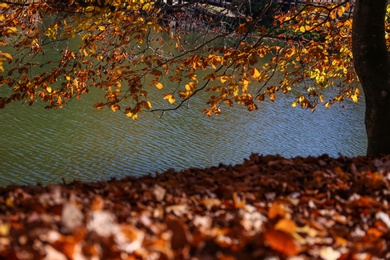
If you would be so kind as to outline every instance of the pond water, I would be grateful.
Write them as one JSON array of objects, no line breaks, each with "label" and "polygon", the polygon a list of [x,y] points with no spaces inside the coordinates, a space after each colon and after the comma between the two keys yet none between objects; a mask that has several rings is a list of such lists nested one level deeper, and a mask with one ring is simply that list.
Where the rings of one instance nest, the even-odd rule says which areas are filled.
[{"label": "pond water", "polygon": [[204,102],[201,97],[197,97],[191,102],[190,107],[167,113],[162,117],[157,113],[143,113],[136,123],[120,112],[114,113],[108,109],[100,111],[91,108],[95,101],[104,96],[101,91],[96,90],[78,100],[72,101],[69,106],[58,110],[44,110],[40,104],[31,106],[14,103],[0,110],[0,185],[48,183],[77,180],[88,181],[104,180],[112,177],[119,178],[129,175],[136,176],[165,171],[170,168],[180,170],[191,167],[203,168],[222,164],[233,164],[240,163],[252,153],[267,154],[279,154],[286,157],[317,155],[328,154],[336,158],[340,154],[350,157],[365,154],[367,143],[364,126],[364,103],[363,98],[357,103],[345,102],[347,110],[336,104],[329,109],[321,107],[315,112],[290,107],[295,94],[280,97],[276,102],[264,102],[260,104],[259,110],[250,112],[239,106],[224,110],[221,116],[208,117],[202,114]]},{"label": "pond water", "polygon": [[227,110],[219,117],[208,117],[202,114],[202,103],[195,103],[188,108],[166,114],[161,118],[156,113],[143,113],[138,121],[134,122],[121,113],[114,113],[108,110],[98,111],[92,108],[94,92],[62,109],[53,111],[45,110],[40,106],[30,106],[14,104],[0,111],[0,130],[1,134],[0,161],[0,185],[61,182],[62,178],[66,181],[77,180],[90,181],[107,179],[112,177],[119,178],[129,175],[139,176],[150,173],[162,172],[170,168],[179,170],[191,167],[206,167],[218,165],[219,163],[232,164],[240,163],[252,153],[267,154],[279,154],[289,157],[328,154],[332,157],[364,155],[366,148],[366,139],[363,122],[364,102],[347,104],[348,110],[335,105],[329,109],[321,108],[314,112],[291,107],[292,98],[285,97],[274,103],[264,102],[257,111],[250,112],[238,107]]}]

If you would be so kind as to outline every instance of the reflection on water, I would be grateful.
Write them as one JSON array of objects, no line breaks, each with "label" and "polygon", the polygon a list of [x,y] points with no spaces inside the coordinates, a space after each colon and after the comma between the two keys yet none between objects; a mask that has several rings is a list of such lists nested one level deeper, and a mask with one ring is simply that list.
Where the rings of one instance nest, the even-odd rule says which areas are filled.
[{"label": "reflection on water", "polygon": [[62,177],[66,182],[76,179],[87,181],[107,179],[111,177],[119,178],[128,175],[141,175],[149,173],[161,172],[170,168],[178,170],[190,167],[205,167],[217,165],[221,163],[228,164],[240,163],[252,153],[267,154],[280,154],[287,157],[328,154],[335,157],[341,154],[347,156],[364,155],[366,147],[366,140],[363,121],[364,103],[347,104],[348,109],[344,109],[336,105],[330,109],[321,108],[316,112],[291,107],[292,96],[288,99],[284,98],[274,103],[264,102],[257,111],[250,112],[241,107],[225,110],[222,116],[209,118],[201,113],[203,106],[200,102],[192,102],[190,108],[168,113],[160,119],[157,113],[144,113],[136,123],[132,121],[119,112],[113,113],[108,110],[98,111],[93,109],[94,94],[90,94],[63,109],[55,111],[47,111],[38,106],[14,104],[0,111],[1,144],[0,149],[0,185],[16,184],[61,182]]}]

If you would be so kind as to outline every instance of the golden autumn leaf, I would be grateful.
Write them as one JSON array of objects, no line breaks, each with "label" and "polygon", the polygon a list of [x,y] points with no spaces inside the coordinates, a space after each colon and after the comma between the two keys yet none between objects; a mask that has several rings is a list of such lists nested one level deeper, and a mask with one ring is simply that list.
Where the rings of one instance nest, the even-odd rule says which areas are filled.
[{"label": "golden autumn leaf", "polygon": [[343,15],[345,11],[345,7],[344,6],[340,6],[337,12],[338,16],[342,16]]},{"label": "golden autumn leaf", "polygon": [[176,101],[175,97],[171,94],[166,94],[162,97],[166,100],[168,100],[169,103],[172,104]]},{"label": "golden autumn leaf", "polygon": [[93,6],[90,6],[86,7],[85,11],[87,12],[91,12],[95,10],[95,7]]},{"label": "golden autumn leaf", "polygon": [[17,34],[18,30],[16,27],[8,27],[6,30],[6,34]]},{"label": "golden autumn leaf", "polygon": [[111,108],[113,112],[117,112],[115,111],[120,110],[120,106],[116,104],[114,105],[112,105]]},{"label": "golden autumn leaf", "polygon": [[261,75],[258,69],[256,68],[254,68],[253,71],[252,77],[257,80],[258,78],[259,80]]},{"label": "golden autumn leaf", "polygon": [[289,234],[293,234],[296,230],[297,228],[297,224],[296,226],[295,222],[290,219],[282,218],[284,219],[279,220],[275,226],[274,227],[275,231],[276,230],[282,231]]},{"label": "golden autumn leaf", "polygon": [[156,85],[156,86],[158,89],[162,89],[163,88],[163,84],[161,82],[157,82]]},{"label": "golden autumn leaf", "polygon": [[0,51],[0,56],[3,56],[7,58],[9,63],[10,62],[14,59],[12,57],[9,53],[5,53],[1,51]]},{"label": "golden autumn leaf", "polygon": [[287,256],[293,256],[297,255],[300,251],[300,247],[295,241],[293,237],[289,234],[282,231],[272,229],[269,229],[264,233],[264,237],[267,244],[273,249]]},{"label": "golden autumn leaf", "polygon": [[9,5],[6,3],[0,3],[0,8],[7,9],[9,9]]},{"label": "golden autumn leaf", "polygon": [[137,113],[133,113],[129,111],[128,110],[125,114],[127,115],[125,116],[132,118],[132,120],[136,121],[138,118],[138,114]]},{"label": "golden autumn leaf", "polygon": [[221,83],[223,84],[227,82],[230,78],[229,76],[222,76],[220,79]]}]

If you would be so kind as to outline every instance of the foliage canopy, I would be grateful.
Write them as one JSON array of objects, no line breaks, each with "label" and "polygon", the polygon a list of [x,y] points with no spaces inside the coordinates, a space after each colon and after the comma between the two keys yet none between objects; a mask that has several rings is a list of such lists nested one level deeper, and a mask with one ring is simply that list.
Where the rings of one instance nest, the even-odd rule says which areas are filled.
[{"label": "foliage canopy", "polygon": [[[1,108],[14,101],[21,100],[31,105],[38,100],[47,101],[47,108],[60,108],[74,98],[79,98],[93,87],[105,89],[104,100],[95,104],[94,108],[101,109],[106,106],[115,111],[120,110],[133,119],[137,119],[139,113],[145,110],[162,111],[178,109],[200,91],[210,92],[204,113],[208,115],[220,114],[224,104],[231,106],[236,103],[246,106],[248,110],[257,109],[259,103],[267,99],[274,101],[278,92],[289,93],[295,88],[300,91],[292,105],[314,110],[321,102],[328,107],[336,102],[351,99],[356,102],[359,96],[358,81],[352,62],[351,42],[352,19],[350,2],[346,1],[326,5],[311,3],[285,10],[282,4],[265,3],[252,12],[247,8],[245,13],[241,12],[242,8],[218,7],[193,1],[170,6],[162,2],[117,0],[70,0],[66,1],[30,1],[29,5],[14,1],[0,1],[0,44],[3,50],[0,54],[0,85],[2,89],[0,103]],[[161,91],[161,97],[167,101],[167,107],[154,107],[154,100],[150,100],[148,94],[153,89]],[[336,94],[329,100],[325,100],[323,93],[327,87],[335,88]],[[58,61],[43,57],[54,51],[61,53],[61,57]],[[283,80],[274,83],[273,76],[281,72]],[[206,71],[206,77],[199,78],[199,71]],[[44,72],[34,73],[38,67]],[[196,31],[196,38],[189,32]],[[170,84],[163,84],[166,79]],[[169,47],[175,51],[167,51]]]}]

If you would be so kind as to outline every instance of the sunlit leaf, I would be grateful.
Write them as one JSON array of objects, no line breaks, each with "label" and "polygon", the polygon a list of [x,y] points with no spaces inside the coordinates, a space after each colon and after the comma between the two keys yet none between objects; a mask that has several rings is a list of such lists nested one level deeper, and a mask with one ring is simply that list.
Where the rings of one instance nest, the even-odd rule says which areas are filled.
[{"label": "sunlit leaf", "polygon": [[292,234],[296,231],[297,227],[295,223],[295,222],[290,219],[282,218],[284,219],[279,220],[275,226],[274,227],[275,230],[279,230],[284,232],[287,233]]},{"label": "sunlit leaf", "polygon": [[111,106],[112,111],[117,112],[115,111],[120,110],[120,106],[116,104]]},{"label": "sunlit leaf", "polygon": [[9,9],[9,5],[6,3],[0,3],[0,8],[7,9]]},{"label": "sunlit leaf", "polygon": [[163,88],[163,84],[161,82],[157,82],[156,85],[156,86],[158,89],[162,89]]},{"label": "sunlit leaf", "polygon": [[166,94],[162,97],[167,100],[168,100],[169,103],[172,104],[176,101],[175,97],[171,94]]},{"label": "sunlit leaf", "polygon": [[282,231],[272,229],[268,229],[264,234],[265,239],[269,246],[275,250],[287,256],[293,256],[297,255],[300,251],[300,248],[291,235]]}]

